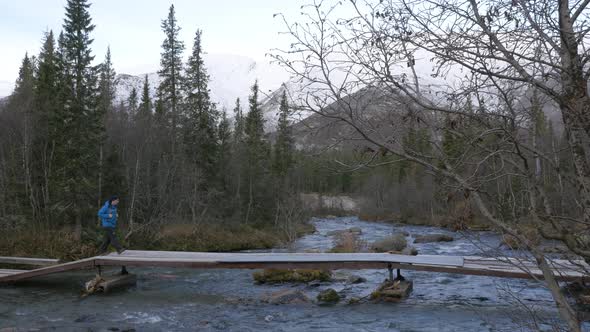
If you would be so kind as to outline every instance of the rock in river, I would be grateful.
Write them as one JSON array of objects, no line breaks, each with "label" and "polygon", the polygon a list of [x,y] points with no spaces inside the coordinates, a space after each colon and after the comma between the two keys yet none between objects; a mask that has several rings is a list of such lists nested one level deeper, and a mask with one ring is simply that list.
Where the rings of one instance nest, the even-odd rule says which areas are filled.
[{"label": "rock in river", "polygon": [[422,243],[441,242],[449,242],[454,241],[454,237],[444,234],[428,234],[426,235],[419,235],[415,236],[414,244],[415,243]]},{"label": "rock in river", "polygon": [[273,304],[293,304],[308,303],[309,299],[304,293],[298,290],[291,290],[287,289],[289,290],[284,290],[272,293],[266,299],[267,302]]}]

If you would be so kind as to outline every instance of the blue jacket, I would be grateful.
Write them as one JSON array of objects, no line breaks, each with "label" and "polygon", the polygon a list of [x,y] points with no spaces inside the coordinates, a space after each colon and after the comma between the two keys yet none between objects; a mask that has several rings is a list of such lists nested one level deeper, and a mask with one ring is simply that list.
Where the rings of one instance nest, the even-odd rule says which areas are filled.
[{"label": "blue jacket", "polygon": [[[110,204],[108,200],[106,202],[102,208],[98,211],[98,215],[101,219],[102,223],[102,227],[112,227],[112,228],[116,227],[117,219],[117,207]],[[113,217],[109,217],[109,214],[113,215],[111,216]]]}]

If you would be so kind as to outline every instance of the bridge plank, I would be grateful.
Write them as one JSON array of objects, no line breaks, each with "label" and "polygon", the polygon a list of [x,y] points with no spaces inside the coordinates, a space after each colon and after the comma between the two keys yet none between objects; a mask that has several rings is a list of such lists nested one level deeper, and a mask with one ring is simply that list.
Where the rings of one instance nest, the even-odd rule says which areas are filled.
[{"label": "bridge plank", "polygon": [[8,264],[27,265],[46,266],[55,265],[59,263],[58,259],[35,258],[15,257],[6,257],[0,256],[0,264]]}]

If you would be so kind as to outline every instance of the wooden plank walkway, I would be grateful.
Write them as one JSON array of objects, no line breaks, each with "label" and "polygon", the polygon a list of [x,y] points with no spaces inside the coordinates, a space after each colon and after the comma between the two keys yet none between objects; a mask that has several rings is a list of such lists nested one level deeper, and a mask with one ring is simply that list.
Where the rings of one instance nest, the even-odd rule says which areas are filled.
[{"label": "wooden plank walkway", "polygon": [[46,266],[55,265],[59,263],[58,259],[33,258],[15,257],[6,257],[0,256],[0,264],[8,264],[25,265]]},{"label": "wooden plank walkway", "polygon": [[[0,283],[11,282],[66,271],[103,266],[125,266],[164,267],[181,268],[258,269],[265,268],[288,269],[303,268],[333,270],[342,269],[400,269],[498,277],[531,279],[535,277],[542,278],[541,272],[532,261],[523,261],[513,258],[490,258],[474,256],[458,256],[424,255],[412,256],[382,253],[216,253],[149,251],[129,250],[120,255],[115,253],[104,256],[98,256],[77,261],[28,271],[8,270],[0,274]],[[566,281],[577,280],[589,275],[590,266],[581,261],[551,260],[557,272],[556,279]]]}]

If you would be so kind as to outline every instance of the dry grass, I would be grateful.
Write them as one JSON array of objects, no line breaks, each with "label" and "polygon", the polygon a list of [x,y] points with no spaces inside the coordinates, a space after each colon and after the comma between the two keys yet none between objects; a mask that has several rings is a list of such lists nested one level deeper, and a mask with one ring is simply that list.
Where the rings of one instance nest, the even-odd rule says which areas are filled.
[{"label": "dry grass", "polygon": [[405,249],[407,245],[407,241],[404,234],[399,233],[377,241],[371,245],[371,249],[376,252],[401,251]]},{"label": "dry grass", "polygon": [[337,235],[336,245],[329,252],[336,253],[350,253],[359,252],[363,250],[366,246],[365,241],[360,240],[357,233],[349,232],[344,232]]},{"label": "dry grass", "polygon": [[267,283],[273,284],[280,283],[304,283],[314,281],[329,281],[331,278],[331,274],[329,271],[306,269],[285,270],[277,269],[266,269],[264,270],[255,272],[253,275],[255,282],[260,284]]},{"label": "dry grass", "polygon": [[[143,229],[130,236],[129,243],[122,244],[130,249],[145,250],[215,251],[230,251],[271,248],[283,243],[287,240],[281,231],[270,227],[266,228],[256,228],[242,225],[204,224],[199,225],[183,223],[178,223]],[[88,226],[83,229],[82,239],[77,241],[71,228],[54,229],[46,227],[35,229],[28,228],[5,230],[0,231],[0,256],[12,256],[50,258],[56,258],[66,261],[76,260],[97,255],[102,238],[102,230],[97,226]],[[298,226],[297,234],[302,235],[314,231],[313,226],[306,224]],[[122,243],[126,229],[118,229],[118,238]]]},{"label": "dry grass", "polygon": [[[540,244],[542,238],[537,229],[533,226],[526,226],[521,228],[520,232],[523,237],[527,240],[529,245],[535,246]],[[502,237],[502,243],[511,249],[517,250],[520,249],[526,249],[526,243],[523,243],[513,236],[505,233]]]}]

